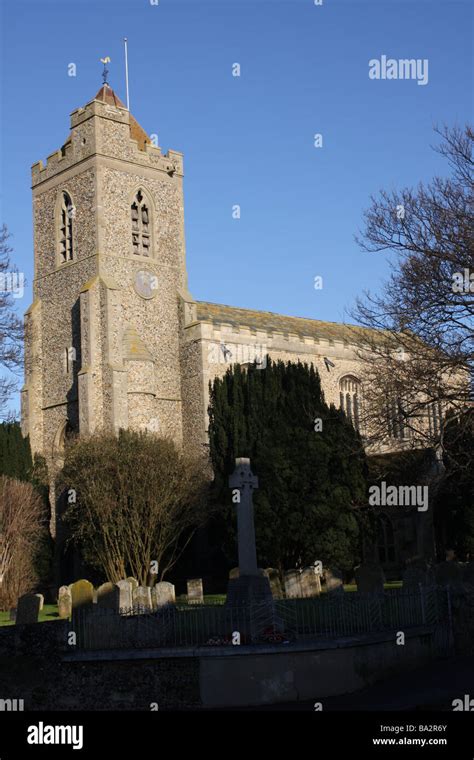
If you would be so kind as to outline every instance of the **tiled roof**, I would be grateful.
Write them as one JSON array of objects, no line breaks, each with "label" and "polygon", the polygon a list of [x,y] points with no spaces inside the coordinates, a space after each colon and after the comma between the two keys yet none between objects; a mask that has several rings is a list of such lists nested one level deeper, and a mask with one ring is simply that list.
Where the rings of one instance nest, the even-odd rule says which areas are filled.
[{"label": "tiled roof", "polygon": [[289,333],[331,341],[342,341],[348,343],[353,343],[357,335],[358,339],[366,332],[374,336],[374,331],[368,331],[363,328],[356,326],[297,317],[286,316],[272,312],[258,311],[212,303],[197,301],[197,317],[199,321],[211,322],[217,324],[223,323],[248,327],[252,330],[258,330],[269,332],[276,331],[285,334]]},{"label": "tiled roof", "polygon": [[[139,149],[143,151],[145,150],[145,145],[151,143],[151,140],[145,131],[139,124],[131,113],[129,114],[130,136],[131,138],[137,141]],[[108,84],[104,84],[93,99],[120,108],[126,109],[126,107]]]}]

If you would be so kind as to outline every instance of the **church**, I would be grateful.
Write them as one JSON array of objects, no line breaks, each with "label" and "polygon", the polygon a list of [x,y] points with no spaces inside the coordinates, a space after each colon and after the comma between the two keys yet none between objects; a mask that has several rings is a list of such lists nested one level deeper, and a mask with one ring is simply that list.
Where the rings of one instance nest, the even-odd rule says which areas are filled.
[{"label": "church", "polygon": [[[32,167],[34,230],[34,274],[33,301],[25,316],[25,382],[22,391],[22,432],[29,436],[32,451],[44,456],[51,474],[60,467],[65,438],[70,430],[86,435],[100,429],[141,428],[172,437],[177,444],[197,453],[207,448],[207,411],[210,380],[225,373],[230,363],[264,362],[265,357],[311,363],[318,369],[327,402],[342,407],[357,429],[360,425],[361,367],[352,338],[354,328],[341,324],[287,316],[195,300],[188,287],[184,233],[183,154],[172,150],[162,153],[107,83],[103,85],[92,100],[72,113],[70,135],[62,146]],[[421,516],[404,512],[382,529],[379,558],[399,568],[403,553],[396,547],[405,541],[407,555],[425,553],[430,541],[415,527]],[[51,534],[56,535],[55,489],[51,494]]]}]

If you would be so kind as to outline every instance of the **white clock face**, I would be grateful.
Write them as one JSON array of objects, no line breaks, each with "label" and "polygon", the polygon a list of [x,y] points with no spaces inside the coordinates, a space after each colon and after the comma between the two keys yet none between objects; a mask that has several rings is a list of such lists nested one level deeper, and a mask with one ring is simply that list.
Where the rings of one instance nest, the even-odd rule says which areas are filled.
[{"label": "white clock face", "polygon": [[153,298],[157,294],[158,280],[157,276],[148,270],[140,270],[135,274],[134,286],[136,291],[142,298],[149,299]]}]

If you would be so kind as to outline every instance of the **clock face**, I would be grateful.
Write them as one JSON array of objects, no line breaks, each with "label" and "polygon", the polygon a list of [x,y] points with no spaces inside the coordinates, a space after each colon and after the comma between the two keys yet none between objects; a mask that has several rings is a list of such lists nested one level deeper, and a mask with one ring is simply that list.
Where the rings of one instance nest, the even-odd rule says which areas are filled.
[{"label": "clock face", "polygon": [[134,286],[136,291],[142,298],[149,299],[153,298],[157,294],[158,280],[157,276],[148,270],[140,270],[135,274]]}]

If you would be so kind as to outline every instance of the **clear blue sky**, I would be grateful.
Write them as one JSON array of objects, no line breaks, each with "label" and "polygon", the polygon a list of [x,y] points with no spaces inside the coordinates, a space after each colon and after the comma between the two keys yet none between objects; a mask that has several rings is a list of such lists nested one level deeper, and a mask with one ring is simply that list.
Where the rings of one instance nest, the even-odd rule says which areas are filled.
[{"label": "clear blue sky", "polygon": [[[429,147],[436,141],[433,124],[472,121],[473,3],[450,0],[378,0],[374,2],[326,0],[318,7],[313,0],[160,0],[157,6],[147,0],[2,1],[2,217],[12,232],[16,263],[29,279],[28,291],[18,305],[23,312],[30,303],[33,265],[30,166],[61,146],[69,133],[69,113],[93,98],[101,83],[100,56],[111,56],[109,83],[125,99],[122,37],[129,38],[131,111],[148,133],[158,133],[160,147],[185,153],[185,220],[190,291],[197,299],[341,322],[355,297],[368,287],[376,289],[387,270],[384,257],[361,253],[353,239],[372,192],[416,183],[444,170],[444,163]],[[415,81],[375,81],[368,78],[368,60],[379,57],[429,59],[429,83],[422,87]],[[314,148],[313,134],[323,134],[323,148]],[[232,219],[232,205],[241,205],[241,220]],[[323,276],[324,289],[314,290],[314,276]],[[241,65],[241,77],[232,77],[232,63]],[[69,63],[76,63],[77,77],[67,76]]]}]

